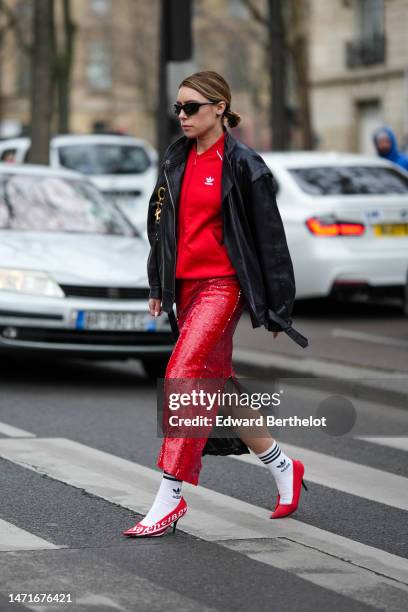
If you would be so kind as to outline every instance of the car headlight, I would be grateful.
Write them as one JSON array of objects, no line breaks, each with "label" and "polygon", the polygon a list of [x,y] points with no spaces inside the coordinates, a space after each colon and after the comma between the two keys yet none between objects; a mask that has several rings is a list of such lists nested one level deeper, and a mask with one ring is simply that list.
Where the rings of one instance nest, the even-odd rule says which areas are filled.
[{"label": "car headlight", "polygon": [[0,291],[12,291],[35,295],[39,295],[53,297],[64,297],[64,293],[60,287],[46,272],[31,270],[24,270],[0,268]]}]

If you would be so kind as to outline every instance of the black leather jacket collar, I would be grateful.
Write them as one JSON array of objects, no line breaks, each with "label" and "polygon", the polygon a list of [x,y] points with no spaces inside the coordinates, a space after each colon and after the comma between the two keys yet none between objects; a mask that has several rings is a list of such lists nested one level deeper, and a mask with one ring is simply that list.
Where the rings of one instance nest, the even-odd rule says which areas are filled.
[{"label": "black leather jacket collar", "polygon": [[[247,304],[253,327],[265,326],[269,331],[284,331],[303,348],[308,345],[308,340],[293,328],[291,317],[295,296],[295,283],[292,263],[287,245],[284,228],[276,202],[276,183],[271,171],[257,152],[236,139],[225,129],[224,156],[222,174],[222,197],[223,241],[237,273]],[[176,232],[178,203],[187,156],[194,140],[183,135],[167,148],[160,166],[157,184],[149,202],[147,225],[149,240],[151,247],[147,265],[150,290],[150,297],[161,298],[163,311],[172,313],[175,295]],[[160,187],[165,187],[165,197],[161,208],[160,223],[156,224],[154,215],[157,201],[157,192]]]}]

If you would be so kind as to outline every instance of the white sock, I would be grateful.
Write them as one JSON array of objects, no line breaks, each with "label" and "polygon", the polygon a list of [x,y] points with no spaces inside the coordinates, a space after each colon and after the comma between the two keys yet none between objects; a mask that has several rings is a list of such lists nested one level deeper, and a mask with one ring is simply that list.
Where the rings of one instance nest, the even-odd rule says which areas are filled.
[{"label": "white sock", "polygon": [[150,526],[154,524],[176,508],[180,501],[181,497],[181,492],[182,482],[164,471],[162,481],[152,506],[147,514],[141,521],[142,525]]},{"label": "white sock", "polygon": [[268,467],[274,478],[280,495],[280,504],[289,504],[292,502],[293,492],[293,462],[288,456],[283,453],[276,441],[275,440],[271,447],[262,453],[257,455],[264,464]]}]

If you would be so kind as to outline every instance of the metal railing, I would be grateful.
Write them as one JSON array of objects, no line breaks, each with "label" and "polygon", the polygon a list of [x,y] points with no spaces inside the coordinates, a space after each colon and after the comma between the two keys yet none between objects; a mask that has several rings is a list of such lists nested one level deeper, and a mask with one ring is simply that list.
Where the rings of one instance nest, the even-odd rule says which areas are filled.
[{"label": "metal railing", "polygon": [[384,35],[380,34],[374,34],[369,38],[359,39],[352,41],[346,42],[346,61],[347,67],[351,68],[372,65],[385,62],[386,40]]}]

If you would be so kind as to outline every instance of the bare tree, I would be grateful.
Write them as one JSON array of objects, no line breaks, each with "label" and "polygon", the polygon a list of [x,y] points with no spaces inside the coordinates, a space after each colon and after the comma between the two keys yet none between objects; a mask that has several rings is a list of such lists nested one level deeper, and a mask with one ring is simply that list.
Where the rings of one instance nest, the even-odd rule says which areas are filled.
[{"label": "bare tree", "polygon": [[294,68],[296,76],[296,95],[299,107],[299,116],[301,127],[301,145],[303,149],[310,149],[314,148],[310,106],[309,78],[308,47],[307,17],[310,11],[309,0],[303,0],[301,3],[296,0],[290,0],[290,24],[288,28],[288,47],[292,57],[292,64]]},{"label": "bare tree", "polygon": [[266,10],[255,0],[241,0],[247,7],[255,21],[263,26],[269,35],[264,45],[265,51],[269,59],[270,79],[270,114],[274,148],[284,149],[288,147],[289,141],[286,92],[286,70],[287,54],[290,55],[296,78],[296,97],[299,108],[298,114],[301,133],[301,139],[302,147],[306,149],[313,148],[313,144],[308,83],[309,75],[307,44],[307,17],[309,10],[309,0],[289,0],[289,4],[284,7],[288,9],[285,17],[281,0],[267,0]]},{"label": "bare tree", "polygon": [[245,120],[235,129],[239,137],[253,139],[252,143],[256,146],[268,147],[268,130],[264,129],[261,118],[268,116],[269,107],[267,103],[265,80],[261,75],[267,72],[265,48],[267,41],[267,29],[255,19],[251,19],[246,10],[233,15],[226,13],[228,7],[225,2],[215,6],[202,0],[196,0],[195,40],[196,56],[203,68],[212,66],[223,74],[232,88],[234,97],[233,106],[239,113],[240,109],[236,104],[240,101],[244,104],[248,102],[254,120],[252,124],[253,130],[245,134]]},{"label": "bare tree", "polygon": [[[23,22],[18,10],[21,6],[12,7],[4,0],[0,0],[0,13],[3,17],[3,22],[0,28],[0,45],[3,36],[7,30],[13,30],[18,50],[29,58],[31,63],[31,89],[32,132],[40,136],[50,134],[51,128],[44,131],[44,121],[51,121],[55,113],[55,124],[59,132],[64,133],[69,132],[71,76],[76,28],[71,15],[71,0],[62,0],[56,4],[52,1],[33,0],[31,5],[27,3],[27,7],[32,15],[29,19],[31,27],[27,27],[26,18]],[[33,122],[38,122],[40,116],[41,127],[37,129]],[[34,155],[37,159],[36,144],[30,157]],[[59,11],[58,16],[54,15],[54,5]],[[58,104],[54,105],[55,92]],[[44,152],[37,158],[44,159]],[[54,21],[58,21],[59,28]],[[24,14],[28,19],[26,10]]]},{"label": "bare tree", "polygon": [[33,29],[32,75],[31,98],[31,147],[29,158],[31,163],[49,164],[49,151],[50,127],[53,108],[53,77],[55,62],[55,42],[54,37],[53,0],[34,0]]},{"label": "bare tree", "polygon": [[5,17],[5,23],[1,29],[3,34],[7,29],[12,29],[13,31],[19,46],[27,53],[31,53],[31,45],[26,39],[24,35],[22,25],[19,21],[15,12],[8,3],[4,0],[0,0],[0,13]]},{"label": "bare tree", "polygon": [[159,29],[160,7],[158,0],[152,0],[149,2],[134,2],[132,16],[136,23],[140,24],[138,35],[133,38],[132,47],[129,51],[136,64],[135,79],[136,85],[145,114],[148,115],[153,123],[157,110],[157,97],[163,93],[158,91],[158,74],[159,64],[158,60],[159,48]]},{"label": "bare tree", "polygon": [[287,114],[286,112],[287,102],[286,96],[287,92],[287,69],[285,35],[285,26],[282,11],[282,0],[268,0],[268,26],[270,46],[270,69],[271,101],[270,126],[272,137],[272,145],[275,150],[285,150],[289,148],[289,130]]},{"label": "bare tree", "polygon": [[70,107],[71,75],[73,62],[76,27],[72,19],[71,10],[71,0],[62,0],[62,30],[57,38],[55,57],[55,64],[54,75],[58,101],[58,133],[68,133],[70,130]]},{"label": "bare tree", "polygon": [[[29,42],[23,34],[23,28],[14,10],[4,0],[0,0],[0,18],[1,22],[0,29],[0,62],[3,62],[3,51],[4,41],[9,31],[12,32],[16,40],[17,45],[22,52],[29,54],[31,50],[31,46]],[[2,115],[2,96],[0,90],[0,119]],[[0,74],[3,72],[0,69]]]},{"label": "bare tree", "polygon": [[285,24],[282,12],[282,0],[267,0],[266,9],[262,10],[254,0],[242,0],[255,20],[264,26],[268,34],[265,46],[265,50],[268,60],[270,95],[270,102],[269,117],[272,145],[274,149],[285,150],[289,145],[289,133],[286,109],[286,39]]}]

